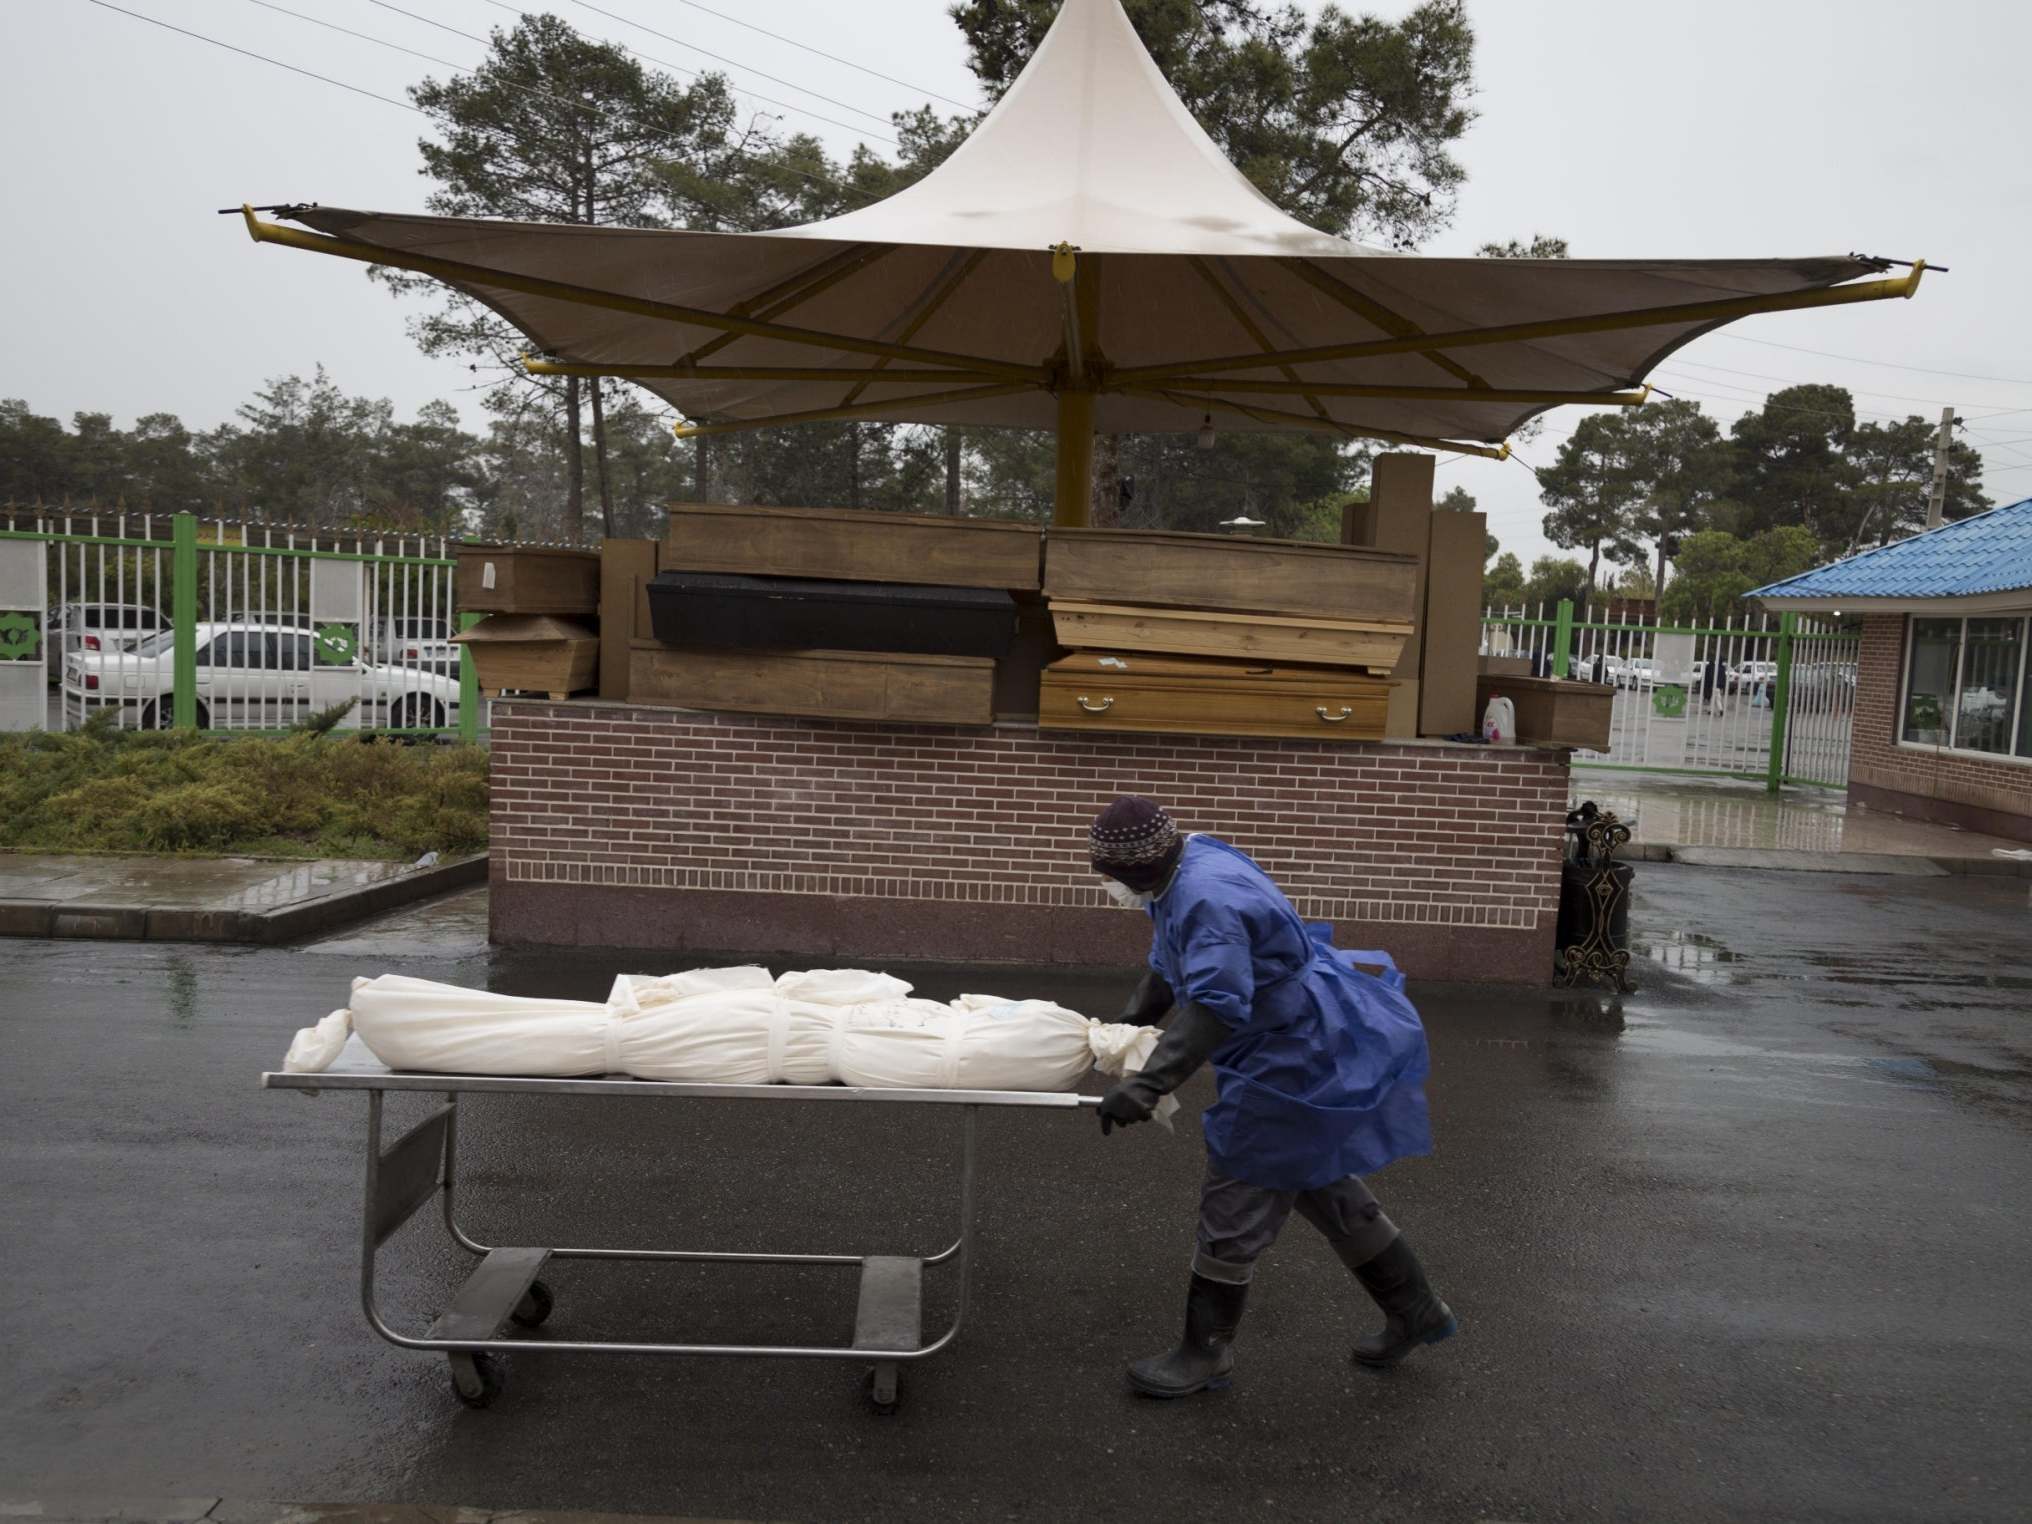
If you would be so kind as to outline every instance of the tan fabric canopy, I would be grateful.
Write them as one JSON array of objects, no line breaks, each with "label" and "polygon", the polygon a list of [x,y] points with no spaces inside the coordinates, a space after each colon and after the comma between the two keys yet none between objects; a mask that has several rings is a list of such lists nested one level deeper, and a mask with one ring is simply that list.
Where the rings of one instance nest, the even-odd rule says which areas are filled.
[{"label": "tan fabric canopy", "polygon": [[694,421],[737,426],[843,416],[895,422],[1001,424],[1060,429],[1062,452],[1088,452],[1092,433],[1195,429],[1210,414],[1221,429],[1310,429],[1448,447],[1448,441],[1496,442],[1548,405],[1634,403],[1647,370],[1701,332],[1750,312],[1910,295],[1919,274],[1837,287],[1887,264],[1854,256],[1746,261],[1512,261],[1398,256],[1332,237],[1287,217],[1227,162],[1160,75],[1115,0],[1068,0],[1037,53],[1000,103],[944,166],[878,205],[807,226],[754,234],[654,231],[404,216],[316,207],[287,213],[315,235],[247,219],[257,238],[434,274],[494,307],[558,368],[636,378]]}]

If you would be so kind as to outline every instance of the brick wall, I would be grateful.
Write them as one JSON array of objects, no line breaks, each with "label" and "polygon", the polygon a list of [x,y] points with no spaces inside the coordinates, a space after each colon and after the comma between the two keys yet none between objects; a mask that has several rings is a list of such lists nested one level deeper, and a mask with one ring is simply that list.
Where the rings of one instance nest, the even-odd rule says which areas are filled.
[{"label": "brick wall", "polygon": [[2032,840],[2032,763],[1985,759],[1944,749],[1922,749],[1898,744],[1906,620],[1902,615],[1872,615],[1863,619],[1849,780],[1850,797],[1871,807],[1949,822],[1969,829]]},{"label": "brick wall", "polygon": [[1147,927],[1109,907],[1083,855],[1084,830],[1095,812],[1119,792],[1143,792],[1164,801],[1187,828],[1212,831],[1254,855],[1308,915],[1390,948],[1409,967],[1464,977],[1538,978],[1549,965],[1568,774],[1565,753],[1420,744],[1321,744],[1178,737],[1069,737],[1013,725],[980,730],[744,717],[606,704],[511,701],[493,708],[492,856],[498,939],[840,953],[1075,962],[1116,959]]}]

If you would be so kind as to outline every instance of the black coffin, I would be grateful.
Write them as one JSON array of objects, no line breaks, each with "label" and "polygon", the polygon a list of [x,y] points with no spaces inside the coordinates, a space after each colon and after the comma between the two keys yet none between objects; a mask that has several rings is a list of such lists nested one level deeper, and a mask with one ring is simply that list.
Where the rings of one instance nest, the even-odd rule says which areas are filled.
[{"label": "black coffin", "polygon": [[647,588],[654,636],[667,645],[747,649],[864,651],[1003,658],[1012,644],[1017,620],[1015,601],[1008,592],[997,590],[664,571]]}]

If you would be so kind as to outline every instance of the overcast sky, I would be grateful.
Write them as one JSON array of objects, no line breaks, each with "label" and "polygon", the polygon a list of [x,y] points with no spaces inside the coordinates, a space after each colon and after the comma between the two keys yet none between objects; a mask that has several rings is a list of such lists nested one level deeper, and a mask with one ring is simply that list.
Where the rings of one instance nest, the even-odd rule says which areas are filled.
[{"label": "overcast sky", "polygon": [[[1863,417],[1962,410],[1997,503],[2032,495],[2032,282],[2032,166],[2022,68],[2032,49],[2032,8],[2018,0],[1720,0],[1637,6],[1626,0],[1472,0],[1481,117],[1459,150],[1470,173],[1455,226],[1424,252],[1466,254],[1482,241],[1552,232],[1592,257],[1804,256],[1857,251],[1949,265],[1914,301],[1753,318],[1690,344],[1653,377],[1728,422],[1778,385],[1819,380],[1850,386]],[[7,236],[0,239],[0,274],[10,298],[0,389],[45,414],[174,412],[195,428],[224,422],[265,378],[325,365],[346,391],[389,396],[403,415],[442,395],[479,418],[465,370],[415,353],[396,303],[354,271],[257,248],[214,207],[301,199],[384,210],[422,209],[414,113],[187,38],[83,0],[17,0],[0,6],[0,137],[8,146]],[[723,69],[751,104],[843,151],[928,95],[979,98],[942,0],[704,0],[718,10],[838,56],[837,63],[729,22],[685,0],[558,0],[557,9],[582,30],[687,70]],[[437,66],[242,0],[118,0],[124,7],[391,98]],[[488,0],[277,0],[289,9],[468,67],[484,48],[444,28],[482,35],[515,8]],[[1438,480],[1475,492],[1506,548],[1544,554],[1535,481],[1519,464],[1447,459]],[[1567,408],[1521,454],[1544,464],[1584,410]]]}]

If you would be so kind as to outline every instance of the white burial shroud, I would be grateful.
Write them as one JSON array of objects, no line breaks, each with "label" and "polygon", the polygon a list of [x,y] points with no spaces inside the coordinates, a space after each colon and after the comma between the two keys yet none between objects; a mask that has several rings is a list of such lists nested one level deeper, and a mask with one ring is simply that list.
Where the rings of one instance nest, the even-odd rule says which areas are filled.
[{"label": "white burial shroud", "polygon": [[318,1073],[333,1064],[352,1033],[390,1069],[468,1075],[566,1077],[612,1074],[693,1083],[844,1085],[905,1088],[1062,1091],[1074,1089],[1091,1069],[1118,1076],[1145,1063],[1160,1034],[1153,1028],[1099,1022],[1047,1001],[966,995],[948,1004],[913,998],[911,985],[886,974],[856,970],[793,972],[775,978],[763,967],[740,967],[618,977],[605,1003],[523,998],[391,974],[354,982],[350,1006],[297,1033],[283,1065],[287,1073]]}]

